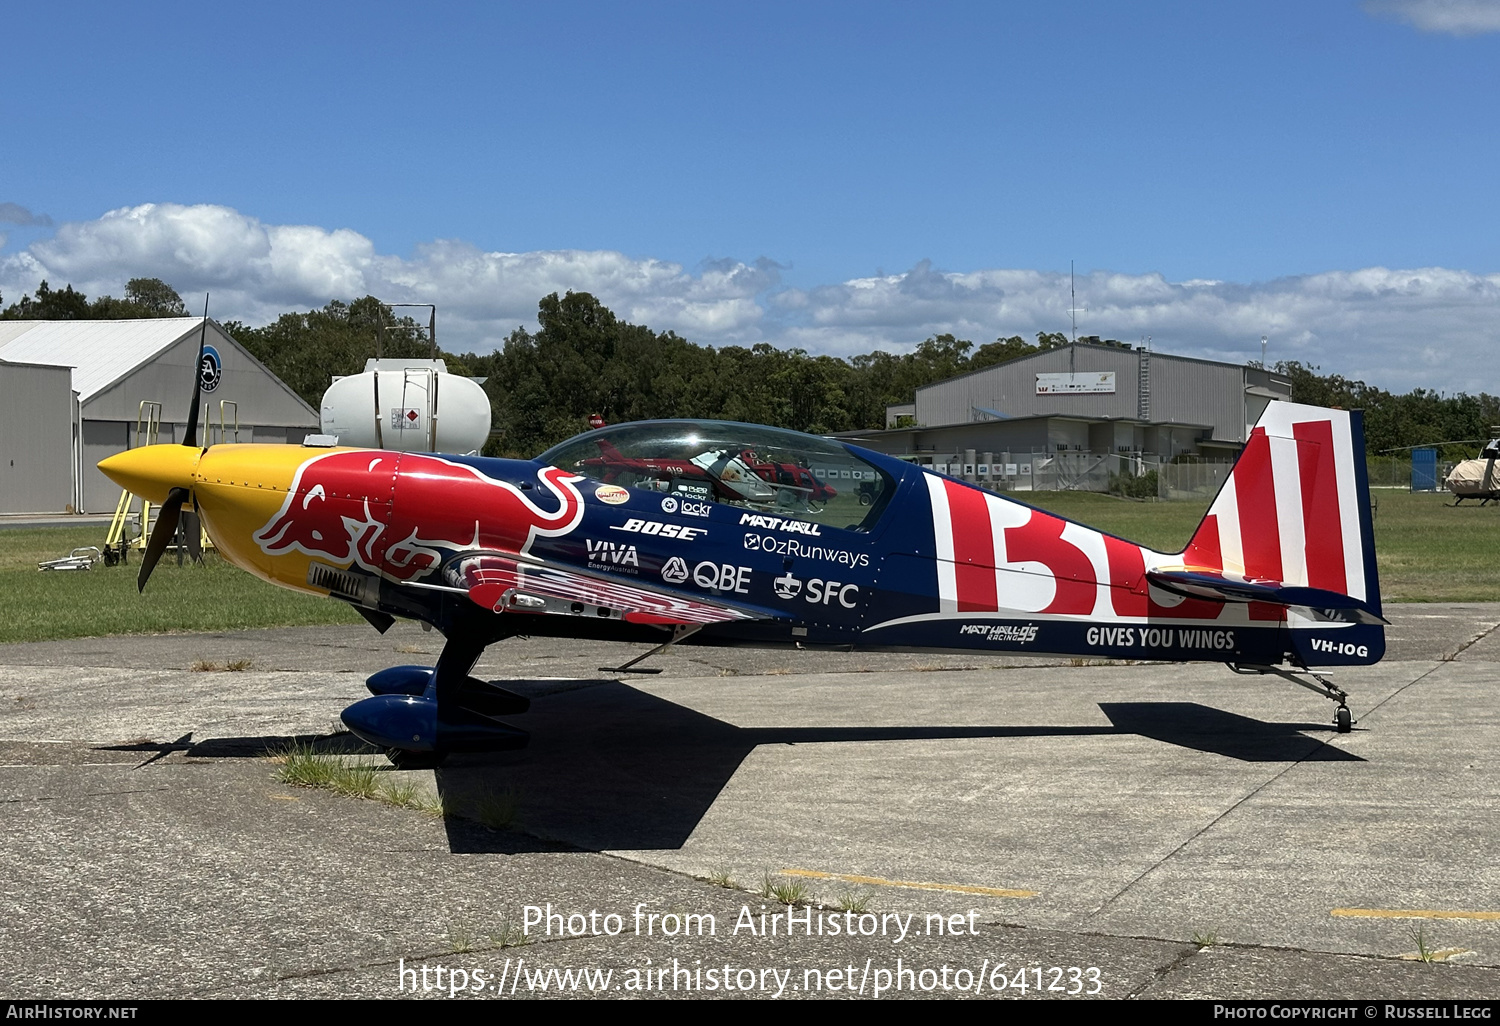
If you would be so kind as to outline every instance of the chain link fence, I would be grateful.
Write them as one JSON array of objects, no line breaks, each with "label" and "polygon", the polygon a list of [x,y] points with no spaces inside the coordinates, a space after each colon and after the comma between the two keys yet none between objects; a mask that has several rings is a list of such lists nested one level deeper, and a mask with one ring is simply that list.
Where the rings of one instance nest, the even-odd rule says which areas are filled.
[{"label": "chain link fence", "polygon": [[[1154,454],[1113,454],[1071,450],[1060,452],[1039,452],[996,455],[993,464],[963,464],[957,456],[951,458],[956,462],[937,464],[933,468],[997,492],[1049,491],[1090,491],[1146,500],[1208,502],[1220,491],[1234,464],[1232,460],[1183,460],[1163,463]],[[1370,487],[1410,489],[1412,468],[1410,458],[1375,456],[1367,460]],[[1440,460],[1437,467],[1438,490],[1455,464]]]},{"label": "chain link fence", "polygon": [[1124,454],[1071,451],[1000,454],[990,463],[972,463],[935,461],[933,468],[997,492],[1084,491],[1113,494],[1144,500],[1206,501],[1219,491],[1232,466],[1232,461],[1198,461],[1163,464],[1155,454],[1129,453]]},{"label": "chain link fence", "polygon": [[1182,501],[1192,500],[1205,502],[1215,496],[1222,487],[1233,466],[1232,461],[1195,461],[1165,464],[1160,468],[1157,494],[1160,499]]}]

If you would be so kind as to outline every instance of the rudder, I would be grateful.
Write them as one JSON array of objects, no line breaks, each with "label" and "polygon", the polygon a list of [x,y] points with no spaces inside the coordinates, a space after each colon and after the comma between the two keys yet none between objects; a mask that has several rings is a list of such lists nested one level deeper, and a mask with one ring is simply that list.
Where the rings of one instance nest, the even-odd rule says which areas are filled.
[{"label": "rudder", "polygon": [[[1288,624],[1316,628],[1318,619],[1349,620],[1378,631],[1382,616],[1364,446],[1362,413],[1279,402],[1269,404],[1217,497],[1182,555],[1186,573],[1221,576],[1229,587],[1239,582],[1256,588],[1264,600],[1277,601],[1307,615],[1308,622]],[[1312,661],[1327,662],[1328,647],[1309,638],[1296,638],[1298,650]],[[1359,661],[1365,661],[1375,647],[1383,650],[1383,633],[1378,644],[1364,644]]]}]

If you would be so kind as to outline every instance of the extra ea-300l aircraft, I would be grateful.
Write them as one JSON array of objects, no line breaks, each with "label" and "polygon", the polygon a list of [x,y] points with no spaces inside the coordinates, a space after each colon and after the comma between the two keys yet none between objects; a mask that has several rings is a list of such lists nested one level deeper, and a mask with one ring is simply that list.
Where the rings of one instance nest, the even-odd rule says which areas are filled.
[{"label": "extra ea-300l aircraft", "polygon": [[[355,734],[403,759],[523,746],[527,732],[497,718],[525,712],[528,699],[469,674],[486,646],[516,634],[667,644],[680,642],[864,650],[984,651],[1149,660],[1220,662],[1239,672],[1278,674],[1334,700],[1338,731],[1352,727],[1346,694],[1314,669],[1375,663],[1385,651],[1360,412],[1270,403],[1220,493],[1182,553],[1160,553],[907,462],[830,439],[761,426],[703,421],[642,422],[602,428],[566,441],[530,461],[306,445],[196,444],[196,394],[185,443],[144,446],[106,459],[99,467],[118,484],[163,506],[140,573],[141,588],[171,537],[184,504],[197,510],[220,555],[271,583],[348,602],[382,632],[399,616],[429,623],[447,638],[436,667],[393,667],[369,678],[371,696],[346,708],[342,719]],[[787,470],[759,476],[750,463]]]}]

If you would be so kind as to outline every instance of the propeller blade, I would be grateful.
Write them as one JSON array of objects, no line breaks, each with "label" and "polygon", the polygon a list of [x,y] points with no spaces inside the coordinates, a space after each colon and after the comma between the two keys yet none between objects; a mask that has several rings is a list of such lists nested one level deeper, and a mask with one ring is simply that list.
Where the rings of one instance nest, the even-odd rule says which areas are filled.
[{"label": "propeller blade", "polygon": [[191,509],[184,512],[182,516],[182,522],[187,550],[192,561],[199,564],[203,564],[202,530],[199,516],[196,511]]},{"label": "propeller blade", "polygon": [[161,556],[174,535],[181,513],[182,504],[189,501],[190,495],[187,489],[178,487],[170,490],[165,501],[160,507],[156,524],[151,533],[138,576],[138,590],[143,592],[145,585]]},{"label": "propeller blade", "polygon": [[206,344],[206,331],[209,297],[206,292],[203,320],[200,332],[200,346],[194,372],[194,385],[183,444],[189,446],[197,446],[197,432],[199,416],[199,402],[201,394],[203,357]]}]

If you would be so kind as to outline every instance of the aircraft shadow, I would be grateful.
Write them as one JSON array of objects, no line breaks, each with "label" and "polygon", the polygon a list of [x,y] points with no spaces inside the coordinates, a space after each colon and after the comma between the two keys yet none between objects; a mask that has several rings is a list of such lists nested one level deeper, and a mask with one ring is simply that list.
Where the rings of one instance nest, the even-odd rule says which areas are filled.
[{"label": "aircraft shadow", "polygon": [[[450,849],[455,852],[517,852],[571,848],[589,850],[680,849],[747,756],[760,745],[963,739],[1135,735],[1247,762],[1364,761],[1299,731],[1330,731],[1327,724],[1265,722],[1192,703],[1101,703],[1112,726],[975,726],[739,727],[613,681],[599,681],[535,699],[529,713],[507,719],[533,733],[530,748],[505,754],[452,756],[436,773],[437,786],[447,808],[481,812],[446,817]],[[523,832],[482,827],[483,811],[514,804]],[[525,692],[527,682],[506,682],[506,687]]]},{"label": "aircraft shadow", "polygon": [[173,741],[163,742],[144,740],[93,746],[96,751],[140,752],[146,758],[137,768],[145,767],[177,752],[191,758],[261,758],[296,747],[303,747],[320,753],[337,755],[378,754],[377,750],[350,734],[324,735],[274,735],[206,738],[202,741],[194,741],[192,731]]}]

